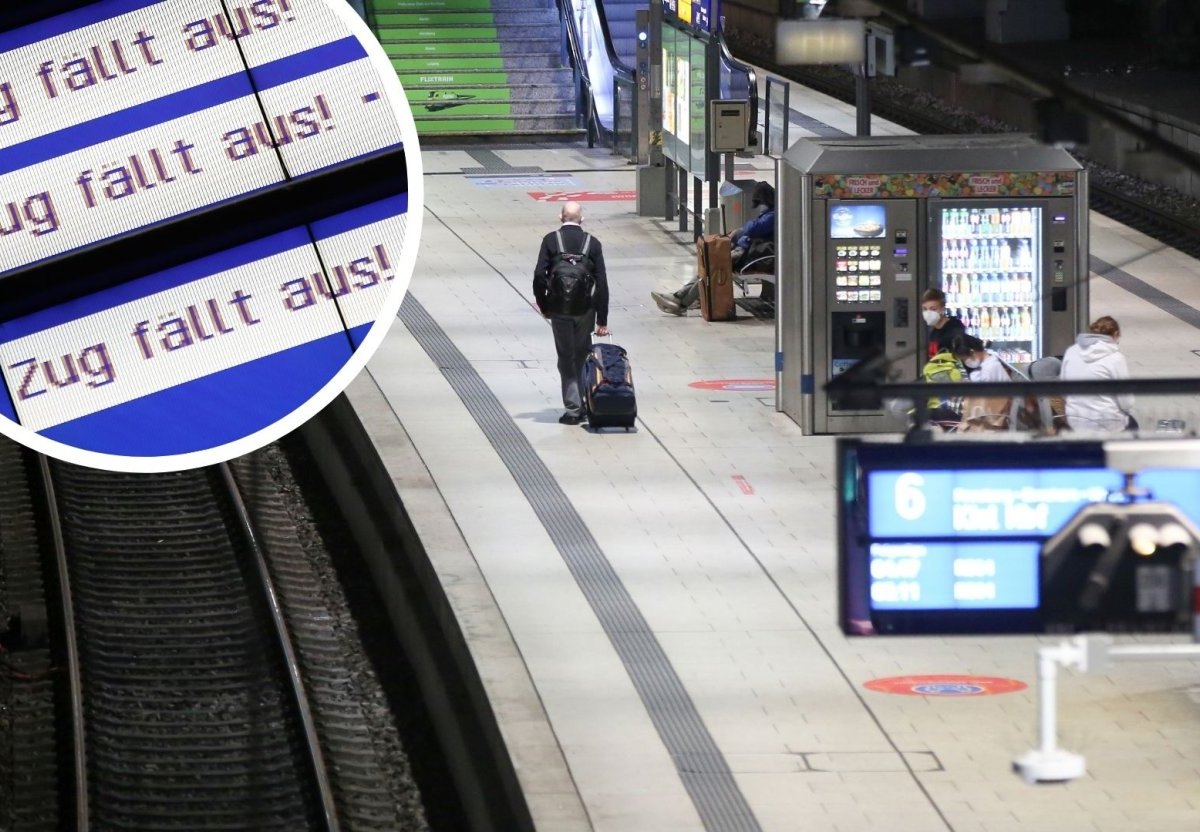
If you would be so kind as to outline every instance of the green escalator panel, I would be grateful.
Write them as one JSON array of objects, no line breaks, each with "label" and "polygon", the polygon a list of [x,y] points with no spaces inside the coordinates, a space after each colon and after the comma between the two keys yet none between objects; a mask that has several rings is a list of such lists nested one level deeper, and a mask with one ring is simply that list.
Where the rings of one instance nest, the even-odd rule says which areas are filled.
[{"label": "green escalator panel", "polygon": [[500,55],[500,43],[494,42],[472,42],[464,43],[442,42],[384,43],[385,52],[391,57],[398,57],[424,55],[431,56],[445,56],[478,54],[485,55]]},{"label": "green escalator panel", "polygon": [[406,87],[417,86],[431,86],[446,87],[482,85],[505,85],[509,84],[507,72],[440,72],[436,70],[432,70],[421,73],[406,72],[399,75],[400,82]]},{"label": "green escalator panel", "polygon": [[481,57],[467,58],[445,57],[412,57],[393,58],[391,62],[397,72],[440,72],[446,70],[462,69],[503,70],[505,65],[502,57]]},{"label": "green escalator panel", "polygon": [[546,40],[557,56],[557,26],[507,24],[511,20],[527,20],[531,6],[492,8],[492,0],[367,0],[372,27],[405,89],[419,134],[452,136],[456,134],[499,135],[516,132],[520,124],[537,123],[524,121],[513,113],[513,96],[529,97],[528,84],[513,92],[499,33],[518,42],[522,52],[535,46],[530,39]]},{"label": "green escalator panel", "polygon": [[380,35],[388,44],[405,41],[424,41],[428,40],[447,41],[481,40],[490,41],[497,40],[497,30],[493,28],[443,26],[445,27],[425,27],[381,30]]},{"label": "green escalator panel", "polygon": [[410,97],[409,102],[415,119],[420,124],[426,116],[452,116],[456,117],[475,116],[505,116],[512,115],[512,105],[506,101],[475,103],[469,100],[463,101],[434,101],[426,103],[426,99]]},{"label": "green escalator panel", "polygon": [[472,12],[468,13],[388,13],[377,15],[375,21],[377,27],[383,28],[397,26],[423,26],[464,25],[468,26],[491,25],[495,23],[495,15],[490,12]]},{"label": "green escalator panel", "polygon": [[421,12],[445,10],[491,10],[491,0],[374,0],[371,4],[374,13],[412,11]]},{"label": "green escalator panel", "polygon": [[484,102],[509,102],[512,93],[506,88],[479,88],[461,87],[457,89],[444,89],[430,90],[412,89],[407,92],[409,102],[415,114],[424,113],[446,112],[454,115],[466,105]]}]

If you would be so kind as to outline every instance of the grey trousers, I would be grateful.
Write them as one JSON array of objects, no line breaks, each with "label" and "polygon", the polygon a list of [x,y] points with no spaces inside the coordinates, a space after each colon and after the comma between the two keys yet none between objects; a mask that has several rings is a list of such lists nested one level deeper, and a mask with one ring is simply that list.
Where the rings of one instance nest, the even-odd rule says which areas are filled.
[{"label": "grey trousers", "polygon": [[694,277],[673,294],[681,305],[685,310],[699,301],[700,286],[698,277]]},{"label": "grey trousers", "polygon": [[595,311],[590,311],[579,316],[561,315],[552,315],[550,320],[557,356],[557,365],[561,381],[563,402],[566,413],[576,417],[582,414],[580,383],[583,364],[592,346],[591,335],[595,327]]}]

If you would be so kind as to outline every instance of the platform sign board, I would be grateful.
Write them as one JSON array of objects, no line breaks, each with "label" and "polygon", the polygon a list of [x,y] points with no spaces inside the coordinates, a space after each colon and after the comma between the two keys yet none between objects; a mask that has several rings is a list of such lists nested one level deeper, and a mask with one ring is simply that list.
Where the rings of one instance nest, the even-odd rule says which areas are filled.
[{"label": "platform sign board", "polygon": [[84,455],[71,460],[128,470],[160,470],[206,464],[252,450],[297,425],[336,395],[365,362],[395,315],[415,262],[422,189],[415,126],[394,71],[374,36],[343,0],[104,0],[0,35],[0,276],[58,258],[318,173],[407,147],[408,192],[156,273],[130,276],[128,283],[15,320],[0,319],[0,355],[7,398],[0,408],[18,426],[0,425],[9,436],[56,456],[73,447]]},{"label": "platform sign board", "polygon": [[[1001,444],[963,443],[918,446],[846,441],[839,444],[841,623],[846,632],[859,634],[920,633],[1039,632],[1041,545],[1064,526],[1084,505],[1106,501],[1125,486],[1124,474],[1105,465],[1103,446],[1095,442]],[[1143,470],[1134,481],[1155,498],[1179,505],[1194,520],[1200,517],[1200,470]]]},{"label": "platform sign board", "polygon": [[680,25],[710,34],[718,30],[720,23],[720,0],[662,0],[664,20],[673,21]]}]

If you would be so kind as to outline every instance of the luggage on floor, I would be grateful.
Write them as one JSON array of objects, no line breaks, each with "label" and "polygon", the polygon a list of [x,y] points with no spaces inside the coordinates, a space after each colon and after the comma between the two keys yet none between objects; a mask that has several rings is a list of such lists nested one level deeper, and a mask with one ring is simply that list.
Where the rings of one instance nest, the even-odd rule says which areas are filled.
[{"label": "luggage on floor", "polygon": [[584,363],[581,393],[588,420],[592,428],[615,427],[633,428],[636,419],[637,411],[631,368],[624,348],[608,343],[598,343],[593,345]]},{"label": "luggage on floor", "polygon": [[707,235],[696,240],[697,250],[697,272],[699,279],[701,314],[706,321],[722,321],[734,319],[736,315],[733,291],[731,241],[727,236]]}]

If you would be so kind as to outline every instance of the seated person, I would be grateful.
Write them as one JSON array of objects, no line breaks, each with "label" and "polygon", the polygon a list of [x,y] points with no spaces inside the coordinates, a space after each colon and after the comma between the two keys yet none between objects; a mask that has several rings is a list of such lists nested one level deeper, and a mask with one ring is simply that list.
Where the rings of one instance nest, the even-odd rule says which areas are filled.
[{"label": "seated person", "polygon": [[[977,337],[964,333],[954,336],[951,343],[951,351],[968,371],[970,382],[1007,382],[1012,380],[1007,365],[995,354],[985,349],[984,343]],[[1012,411],[1012,401],[1011,397],[975,396],[969,395],[964,396],[962,407],[962,418],[958,430],[965,431],[1007,430],[1010,426]]]},{"label": "seated person", "polygon": [[[736,272],[744,265],[774,252],[775,218],[775,192],[773,187],[765,182],[758,182],[752,192],[752,211],[756,216],[744,226],[727,235],[731,239],[733,268]],[[661,311],[682,316],[690,308],[699,307],[699,277],[694,277],[673,293],[652,292],[652,297]],[[764,282],[762,296],[764,300],[774,301],[774,285]],[[765,247],[769,243],[769,252]]]}]

